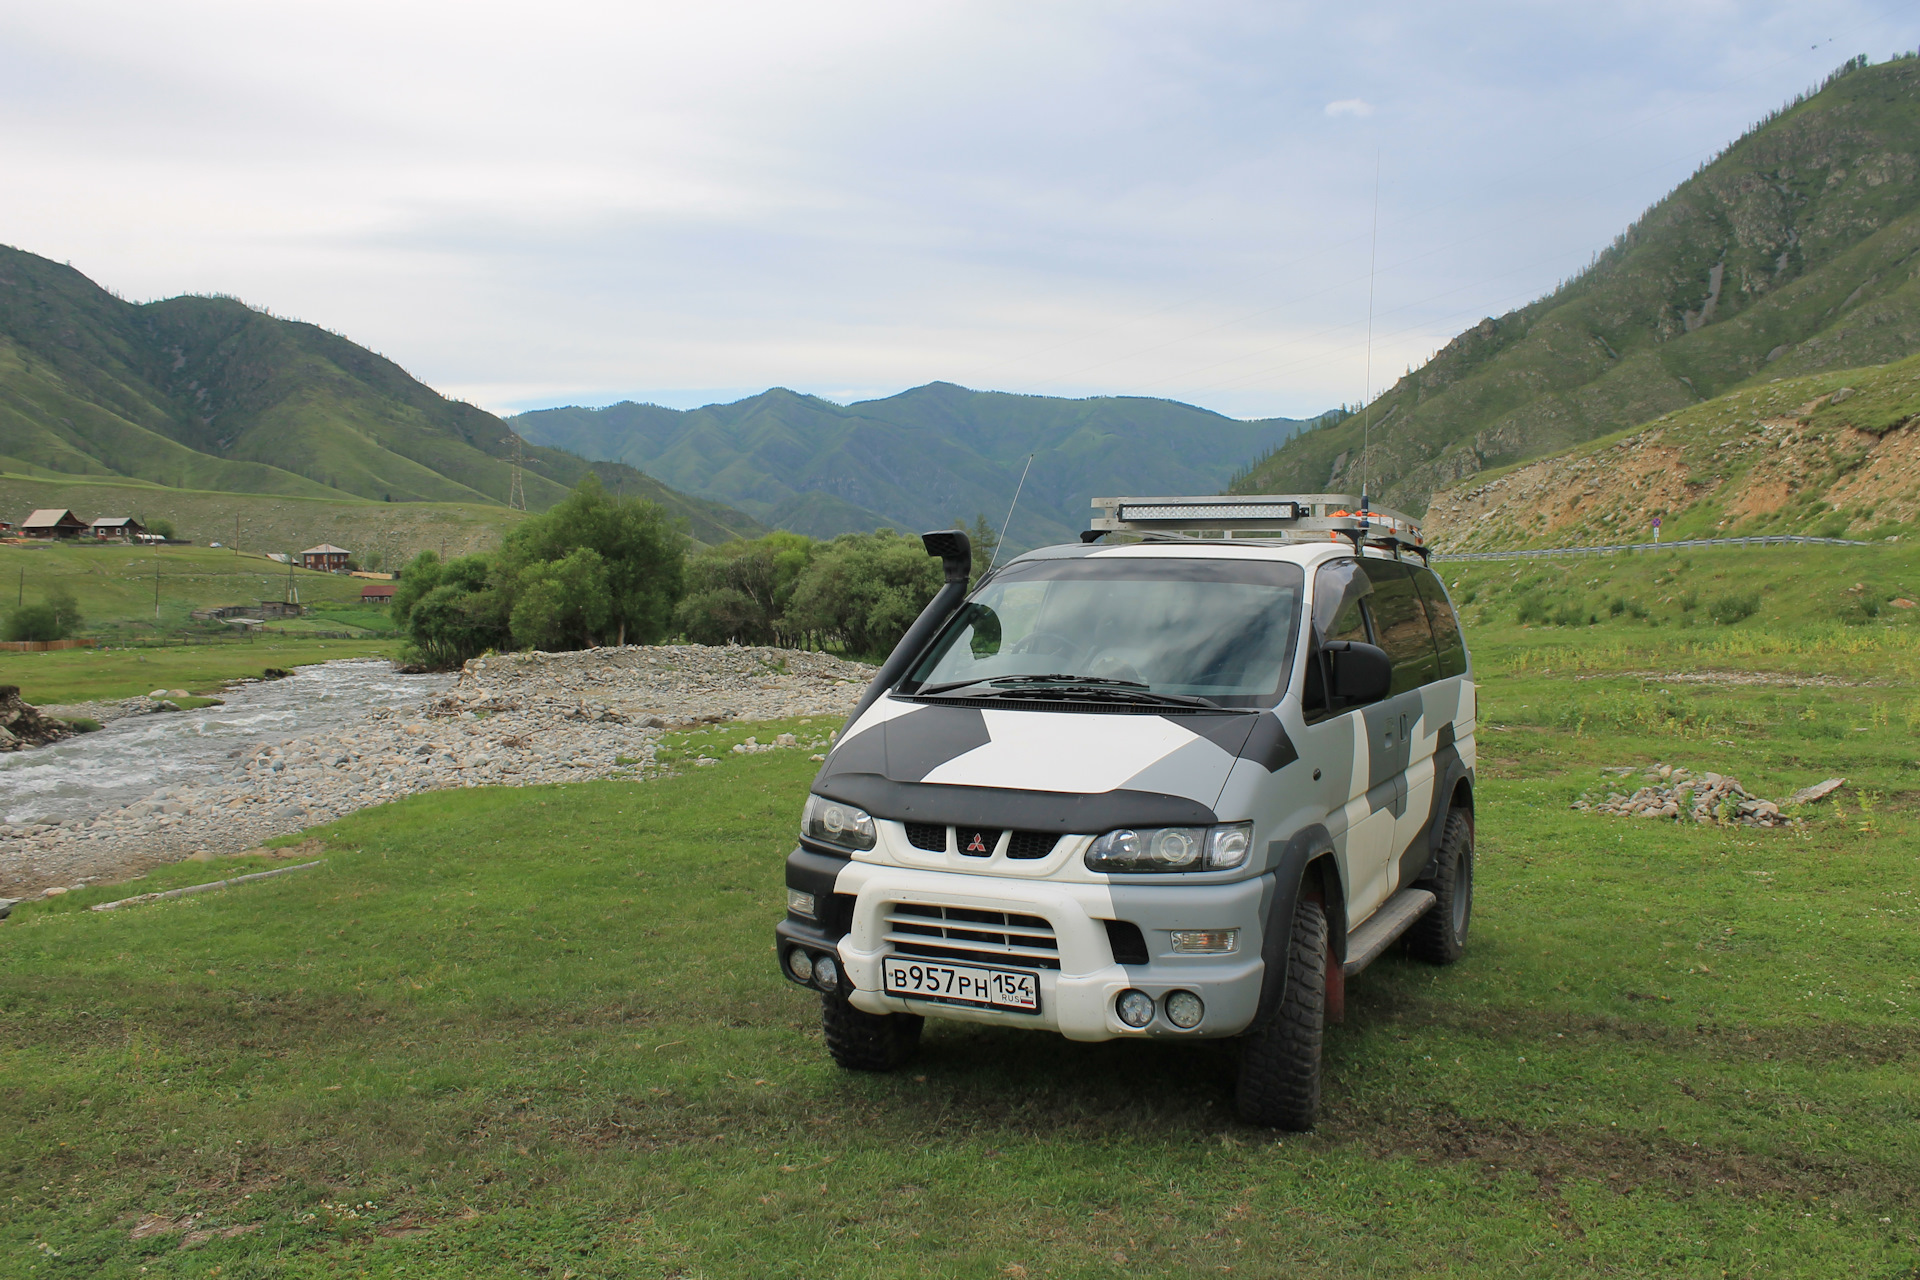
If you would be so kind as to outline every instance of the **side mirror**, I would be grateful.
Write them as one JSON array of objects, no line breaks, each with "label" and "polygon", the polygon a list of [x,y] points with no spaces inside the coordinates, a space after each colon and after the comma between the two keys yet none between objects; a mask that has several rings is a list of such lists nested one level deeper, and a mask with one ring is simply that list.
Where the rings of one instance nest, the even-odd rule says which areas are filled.
[{"label": "side mirror", "polygon": [[1374,645],[1355,641],[1334,641],[1326,644],[1323,649],[1331,669],[1331,691],[1333,696],[1351,704],[1371,703],[1386,696],[1392,684],[1391,662],[1384,650]]}]

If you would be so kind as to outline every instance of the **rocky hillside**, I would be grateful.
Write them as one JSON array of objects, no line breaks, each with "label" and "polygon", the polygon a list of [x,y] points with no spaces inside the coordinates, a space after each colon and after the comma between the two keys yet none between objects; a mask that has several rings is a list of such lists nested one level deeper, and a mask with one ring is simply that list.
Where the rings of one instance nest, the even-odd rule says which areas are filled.
[{"label": "rocky hillside", "polygon": [[1662,538],[1789,533],[1882,538],[1920,533],[1920,356],[1888,365],[1775,381],[1667,414],[1637,429],[1434,494],[1424,527],[1430,541],[1442,551],[1473,551],[1529,545],[1587,545],[1649,540],[1654,516],[1663,517]]},{"label": "rocky hillside", "polygon": [[[1374,496],[1390,506],[1421,512],[1433,492],[1482,471],[1540,457],[1693,406],[1750,382],[1893,361],[1920,349],[1920,58],[1909,57],[1876,66],[1851,63],[1819,90],[1755,128],[1629,227],[1589,270],[1536,303],[1467,331],[1375,401],[1367,465]],[[1362,420],[1356,416],[1295,438],[1233,486],[1236,492],[1341,491],[1359,486]]]}]

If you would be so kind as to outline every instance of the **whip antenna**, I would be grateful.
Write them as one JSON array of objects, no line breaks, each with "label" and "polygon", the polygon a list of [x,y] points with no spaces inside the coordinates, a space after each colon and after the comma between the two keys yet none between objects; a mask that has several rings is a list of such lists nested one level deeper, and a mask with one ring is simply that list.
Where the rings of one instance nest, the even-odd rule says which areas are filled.
[{"label": "whip antenna", "polygon": [[1035,456],[1031,453],[1016,488],[1016,492],[1011,503],[992,556],[987,573],[991,573],[997,562],[998,555],[1003,546],[1008,528],[1026,478]]},{"label": "whip antenna", "polygon": [[1380,152],[1376,149],[1376,177],[1371,235],[1365,366],[1365,387],[1363,397],[1363,445],[1361,461],[1362,482],[1361,489],[1361,516],[1364,524],[1369,508],[1368,480],[1369,474],[1371,375],[1371,344],[1373,335],[1375,274],[1377,262],[1377,237],[1381,165]]}]

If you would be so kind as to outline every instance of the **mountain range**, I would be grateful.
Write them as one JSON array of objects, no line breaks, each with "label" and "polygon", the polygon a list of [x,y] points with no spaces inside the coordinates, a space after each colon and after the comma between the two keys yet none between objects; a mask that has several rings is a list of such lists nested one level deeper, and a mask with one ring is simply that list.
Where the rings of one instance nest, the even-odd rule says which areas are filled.
[{"label": "mountain range", "polygon": [[[274,317],[227,297],[184,296],[143,304],[128,304],[69,266],[0,245],[0,470],[65,484],[104,478],[144,481],[167,488],[365,503],[445,503],[505,506],[511,493],[510,429],[495,415],[439,395],[391,361],[317,326]],[[537,447],[526,450],[523,494],[530,510],[549,507],[591,470],[613,491],[657,500],[687,523],[696,538],[710,542],[764,531],[758,522],[721,504],[687,498],[630,467]]]},{"label": "mountain range", "polygon": [[820,537],[887,525],[910,531],[982,514],[998,529],[1018,488],[1020,492],[1007,541],[1021,547],[1072,540],[1088,523],[1091,497],[1112,494],[1217,492],[1250,459],[1270,451],[1307,424],[1294,419],[1237,420],[1184,403],[1139,397],[1062,398],[972,390],[936,381],[889,397],[844,405],[779,388],[740,401],[683,411],[629,401],[603,408],[560,408],[520,413],[510,421],[526,438],[590,457],[626,462],[687,493],[723,501],[768,524]]},{"label": "mountain range", "polygon": [[1234,482],[1234,492],[1349,491],[1367,474],[1376,502],[1419,513],[1436,491],[1492,469],[1548,455],[1706,401],[1741,386],[1897,360],[1920,350],[1920,62],[1910,54],[1873,67],[1858,59],[1739,139],[1636,221],[1579,276],[1527,307],[1478,323],[1376,399],[1367,411],[1297,435]]}]

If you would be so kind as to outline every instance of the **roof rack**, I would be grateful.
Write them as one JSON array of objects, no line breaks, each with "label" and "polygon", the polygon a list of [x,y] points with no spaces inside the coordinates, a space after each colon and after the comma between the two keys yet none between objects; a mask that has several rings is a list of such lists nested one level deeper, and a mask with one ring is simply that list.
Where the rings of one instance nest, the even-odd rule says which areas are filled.
[{"label": "roof rack", "polygon": [[1199,538],[1211,535],[1219,538],[1287,542],[1351,541],[1356,549],[1367,546],[1395,553],[1411,549],[1424,557],[1429,553],[1416,521],[1398,510],[1371,508],[1359,496],[1342,494],[1285,495],[1139,496],[1094,498],[1091,505],[1098,512],[1080,538],[1088,543],[1109,532],[1129,532],[1155,538]]}]

